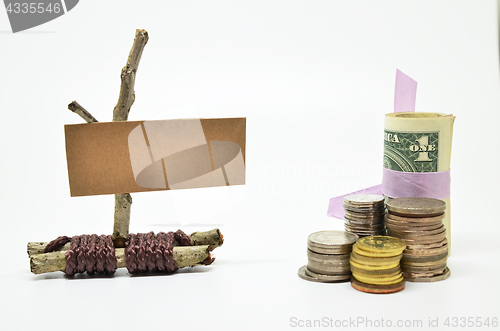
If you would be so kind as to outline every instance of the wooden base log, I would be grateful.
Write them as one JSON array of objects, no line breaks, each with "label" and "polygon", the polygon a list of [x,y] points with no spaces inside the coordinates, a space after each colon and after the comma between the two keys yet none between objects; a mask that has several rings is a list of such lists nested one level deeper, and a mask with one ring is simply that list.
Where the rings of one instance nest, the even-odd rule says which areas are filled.
[{"label": "wooden base log", "polygon": [[[174,247],[173,252],[173,258],[177,263],[179,269],[189,266],[202,265],[209,265],[215,260],[211,257],[209,247],[207,244],[202,246],[182,246]],[[30,264],[31,272],[35,274],[40,274],[57,271],[66,271],[66,250],[46,253],[30,255]],[[116,248],[115,253],[117,260],[117,268],[121,268],[125,267],[125,248]]]},{"label": "wooden base log", "polygon": [[[210,250],[212,250],[223,245],[223,236],[218,228],[216,228],[208,231],[195,232],[190,235],[191,245],[194,246],[208,245]],[[28,242],[27,247],[27,252],[30,257],[33,255],[40,254],[44,253],[44,250],[48,243],[49,242]],[[57,251],[66,251],[70,249],[71,242],[69,242],[56,250]]]},{"label": "wooden base log", "polygon": [[[190,236],[192,246],[175,246],[173,250],[173,257],[179,268],[198,265],[209,265],[214,261],[209,252],[223,244],[223,236],[218,228],[216,228],[208,231],[194,232]],[[66,258],[65,253],[70,249],[71,243],[69,242],[59,248],[55,252],[43,253],[48,242],[29,242],[27,246],[27,250],[30,260],[31,271],[35,274],[39,274],[57,271],[65,271],[66,267]],[[125,267],[125,248],[115,248],[115,253],[117,260],[117,268]]]}]

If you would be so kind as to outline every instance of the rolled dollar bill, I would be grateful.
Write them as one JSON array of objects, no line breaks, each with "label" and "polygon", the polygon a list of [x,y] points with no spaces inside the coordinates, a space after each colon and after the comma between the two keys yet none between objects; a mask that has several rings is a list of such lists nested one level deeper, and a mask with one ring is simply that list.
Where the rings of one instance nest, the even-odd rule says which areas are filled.
[{"label": "rolled dollar bill", "polygon": [[446,236],[450,244],[450,164],[454,116],[438,113],[414,112],[401,112],[397,113],[390,113],[385,115],[384,135],[384,152],[382,192],[389,198],[410,197],[425,197],[442,199],[446,204],[445,218],[443,222],[446,229]]}]

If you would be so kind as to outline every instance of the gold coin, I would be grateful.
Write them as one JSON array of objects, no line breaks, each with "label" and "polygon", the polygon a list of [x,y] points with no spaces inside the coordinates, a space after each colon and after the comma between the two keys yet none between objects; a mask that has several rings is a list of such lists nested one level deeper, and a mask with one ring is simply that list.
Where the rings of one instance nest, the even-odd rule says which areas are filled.
[{"label": "gold coin", "polygon": [[399,255],[399,253],[397,252],[371,252],[363,250],[358,247],[356,243],[352,246],[352,251],[358,253],[356,254],[365,256],[374,257],[391,257]]},{"label": "gold coin", "polygon": [[360,269],[367,270],[382,270],[391,269],[399,266],[400,265],[399,262],[391,265],[371,265],[361,264],[351,260],[350,263],[350,265]]},{"label": "gold coin", "polygon": [[358,275],[353,274],[352,276],[358,280],[364,283],[378,285],[393,285],[398,283],[405,279],[404,278],[403,274],[401,274],[396,277],[393,278],[395,279],[390,279],[386,280],[381,278],[369,278],[361,277]]},{"label": "gold coin", "polygon": [[406,244],[403,240],[396,238],[388,236],[373,236],[367,237],[362,238],[357,241],[357,245],[360,249],[371,252],[383,252],[388,253],[393,252],[399,254],[406,248]]},{"label": "gold coin", "polygon": [[[399,271],[397,271],[390,273],[386,273],[380,274],[382,273],[374,274],[364,272],[360,272],[352,270],[351,270],[353,275],[359,275],[362,277],[373,279],[378,279],[383,278],[381,279],[391,278],[391,279],[402,274],[402,273],[401,269],[397,268],[395,269]],[[360,269],[355,269],[358,270]]]},{"label": "gold coin", "polygon": [[370,275],[375,277],[379,276],[390,275],[401,272],[402,270],[400,266],[399,265],[395,267],[390,269],[376,270],[369,270],[358,268],[352,265],[351,266],[351,271],[366,275]]},{"label": "gold coin", "polygon": [[356,290],[368,293],[377,294],[388,294],[397,292],[403,290],[405,287],[405,281],[404,279],[399,283],[391,285],[380,285],[366,284],[361,282],[357,280],[353,277],[351,277],[351,286]]},{"label": "gold coin", "polygon": [[356,252],[352,252],[350,257],[350,261],[354,261],[360,264],[373,265],[391,265],[400,261],[403,255],[401,254],[391,257],[369,257],[357,254]]}]

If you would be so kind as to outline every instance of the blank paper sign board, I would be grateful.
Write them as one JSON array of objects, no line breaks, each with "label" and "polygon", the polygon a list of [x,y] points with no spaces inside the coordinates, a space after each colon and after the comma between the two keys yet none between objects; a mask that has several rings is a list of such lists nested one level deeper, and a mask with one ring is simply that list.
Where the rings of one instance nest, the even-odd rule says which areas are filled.
[{"label": "blank paper sign board", "polygon": [[194,119],[97,123],[70,125],[65,126],[67,161],[71,196],[80,196],[208,187],[238,185],[245,185],[245,162],[246,118],[227,118],[225,119]]}]

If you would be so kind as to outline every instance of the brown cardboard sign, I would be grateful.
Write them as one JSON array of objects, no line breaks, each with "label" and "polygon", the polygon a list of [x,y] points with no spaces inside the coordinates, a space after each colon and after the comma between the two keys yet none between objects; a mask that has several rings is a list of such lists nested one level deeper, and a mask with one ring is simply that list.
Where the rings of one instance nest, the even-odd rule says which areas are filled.
[{"label": "brown cardboard sign", "polygon": [[70,190],[71,196],[80,196],[166,190],[236,185],[245,185],[245,164],[246,118],[226,118],[224,119],[185,119],[175,120],[96,123],[69,125],[65,125],[66,149]]}]

